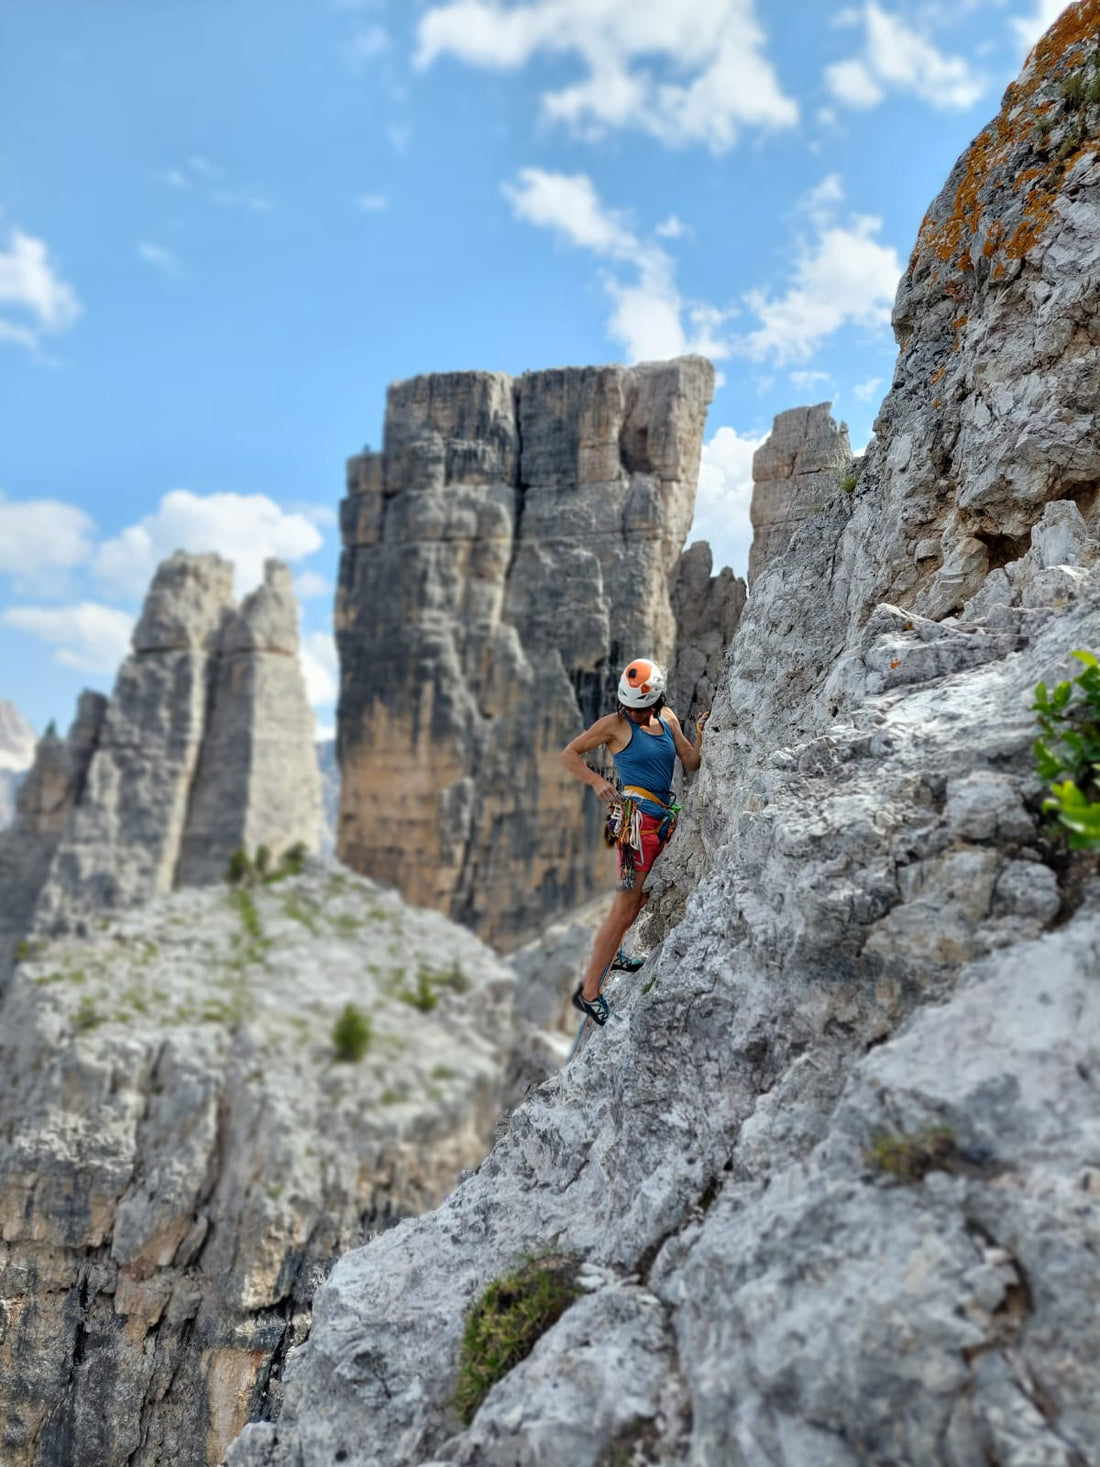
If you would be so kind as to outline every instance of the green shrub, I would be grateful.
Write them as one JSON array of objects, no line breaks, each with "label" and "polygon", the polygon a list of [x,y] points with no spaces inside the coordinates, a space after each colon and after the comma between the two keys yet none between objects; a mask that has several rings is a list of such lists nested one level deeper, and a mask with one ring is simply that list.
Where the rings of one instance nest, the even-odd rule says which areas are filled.
[{"label": "green shrub", "polygon": [[255,943],[264,945],[265,941],[254,898],[249,890],[243,888],[232,892],[232,902],[236,908],[248,937]]},{"label": "green shrub", "polygon": [[286,874],[295,876],[301,874],[308,853],[306,845],[298,841],[284,852],[280,862],[280,871]]},{"label": "green shrub", "polygon": [[345,1062],[357,1062],[363,1058],[371,1044],[372,1034],[370,1020],[350,1001],[344,1008],[334,1024],[332,1036],[336,1059]]},{"label": "green shrub", "polygon": [[85,995],[73,1016],[73,1024],[77,1033],[89,1031],[103,1022],[103,1016],[98,1012],[89,996]]},{"label": "green shrub", "polygon": [[224,880],[232,884],[239,885],[252,879],[254,875],[254,869],[252,861],[244,847],[240,847],[233,851],[229,859]]},{"label": "green shrub", "polygon": [[271,865],[271,852],[269,847],[262,842],[257,848],[254,859],[254,866],[257,876],[263,879],[268,875]]},{"label": "green shrub", "polygon": [[840,480],[839,486],[842,492],[849,494],[853,492],[858,482],[858,477],[855,473],[850,473]]},{"label": "green shrub", "polygon": [[863,1155],[867,1166],[905,1183],[917,1183],[933,1170],[951,1170],[958,1156],[954,1133],[949,1127],[942,1125],[930,1125],[917,1132],[909,1134],[884,1132],[876,1135]]},{"label": "green shrub", "polygon": [[429,968],[422,966],[417,969],[415,991],[404,987],[399,989],[396,996],[404,1002],[425,1013],[433,1011],[438,1003],[438,996],[433,985],[433,973]]},{"label": "green shrub", "polygon": [[1051,795],[1044,802],[1043,809],[1054,816],[1071,849],[1080,850],[1100,846],[1100,662],[1092,653],[1079,649],[1072,654],[1083,664],[1083,672],[1073,679],[1060,682],[1050,692],[1042,681],[1036,686],[1033,708],[1042,733],[1033,746],[1038,775],[1050,785]]},{"label": "green shrub", "polygon": [[576,1259],[565,1254],[526,1258],[516,1270],[491,1282],[468,1312],[460,1354],[454,1403],[463,1424],[468,1426],[491,1388],[528,1355],[541,1336],[552,1326],[579,1295]]}]

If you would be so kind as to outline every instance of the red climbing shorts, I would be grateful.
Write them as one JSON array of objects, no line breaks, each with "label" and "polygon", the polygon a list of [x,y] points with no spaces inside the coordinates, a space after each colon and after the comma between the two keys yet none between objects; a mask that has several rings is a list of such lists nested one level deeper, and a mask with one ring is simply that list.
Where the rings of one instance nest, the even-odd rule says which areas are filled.
[{"label": "red climbing shorts", "polygon": [[641,855],[633,851],[634,870],[624,872],[624,857],[626,853],[623,847],[618,847],[619,890],[637,889],[641,886],[667,842],[671,829],[662,840],[659,833],[665,817],[643,813],[641,817]]}]

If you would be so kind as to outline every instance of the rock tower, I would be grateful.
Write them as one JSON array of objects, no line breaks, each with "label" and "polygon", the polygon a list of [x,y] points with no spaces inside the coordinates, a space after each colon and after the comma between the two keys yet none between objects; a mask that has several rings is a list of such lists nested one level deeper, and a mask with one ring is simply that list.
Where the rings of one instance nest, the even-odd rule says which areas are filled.
[{"label": "rock tower", "polygon": [[344,545],[337,604],[337,638],[342,666],[337,742],[343,783],[336,850],[351,867],[397,885],[409,901],[438,907],[501,947],[511,947],[555,915],[588,898],[608,881],[597,805],[560,765],[559,749],[586,724],[610,709],[621,662],[642,650],[668,661],[677,633],[670,596],[693,511],[704,423],[713,388],[713,369],[702,357],[659,364],[545,371],[519,377],[479,372],[416,377],[389,390],[383,451],[352,458],[342,516]]},{"label": "rock tower", "polygon": [[274,859],[294,843],[315,851],[319,840],[320,793],[312,719],[297,658],[297,610],[287,567],[269,560],[263,584],[237,607],[232,598],[232,565],[216,556],[177,553],[158,568],[109,703],[97,695],[84,695],[69,739],[43,738],[19,799],[20,818],[0,839],[0,901],[10,933],[61,931],[94,911],[132,905],[180,886],[220,881],[233,849],[267,844]]}]

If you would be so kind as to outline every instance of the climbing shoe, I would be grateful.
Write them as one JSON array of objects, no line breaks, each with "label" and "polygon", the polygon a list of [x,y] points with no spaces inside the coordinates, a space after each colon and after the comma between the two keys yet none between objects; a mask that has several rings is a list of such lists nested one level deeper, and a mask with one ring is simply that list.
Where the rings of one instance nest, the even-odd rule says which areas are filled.
[{"label": "climbing shoe", "polygon": [[583,997],[583,984],[578,986],[572,998],[573,1005],[598,1025],[603,1026],[608,1020],[610,1013],[609,1007],[602,994],[598,994],[594,1000],[588,1000]]},{"label": "climbing shoe", "polygon": [[645,962],[644,958],[633,956],[629,956],[620,948],[615,958],[610,965],[613,970],[619,970],[629,973],[635,973],[643,967]]}]

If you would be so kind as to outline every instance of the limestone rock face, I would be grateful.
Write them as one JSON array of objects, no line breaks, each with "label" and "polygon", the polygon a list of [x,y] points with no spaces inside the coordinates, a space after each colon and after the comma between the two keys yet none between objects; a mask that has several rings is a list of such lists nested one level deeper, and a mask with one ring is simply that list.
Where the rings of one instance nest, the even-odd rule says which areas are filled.
[{"label": "limestone rock face", "polygon": [[707,542],[695,542],[682,554],[672,590],[672,606],[677,629],[675,653],[670,671],[668,701],[684,722],[711,705],[723,674],[726,653],[735,633],[745,606],[746,585],[727,567],[712,576],[712,554]]},{"label": "limestone rock face", "polygon": [[267,844],[275,858],[296,841],[317,849],[321,793],[312,740],[312,721],[297,660],[297,614],[287,568],[269,561],[264,584],[237,609],[232,599],[232,565],[218,557],[178,554],[159,567],[97,735],[79,795],[62,812],[47,876],[23,921],[54,932],[94,911],[133,904],[183,885],[220,880],[233,849]]},{"label": "limestone rock face", "polygon": [[74,808],[83,796],[88,768],[100,737],[107,710],[107,699],[87,690],[79,697],[76,717],[65,740],[49,731],[37,742],[32,766],[18,789],[16,819],[10,828],[0,832],[0,990],[10,967],[15,948],[28,929],[34,907]]},{"label": "limestone rock face", "polygon": [[[401,1218],[439,1203],[460,1172],[484,1156],[498,1111],[512,1028],[510,974],[476,938],[435,913],[411,912],[393,894],[333,866],[310,863],[303,875],[249,890],[188,889],[101,921],[93,938],[34,939],[0,1001],[0,1455],[5,1467],[213,1466],[246,1420],[278,1408],[283,1356],[308,1330],[311,1295],[334,1257]],[[340,1061],[333,1026],[351,1001],[371,1026],[363,1057]]]},{"label": "limestone rock face", "polygon": [[342,517],[344,549],[337,603],[337,635],[341,664],[338,746],[342,785],[337,850],[349,866],[396,884],[409,900],[437,907],[507,948],[608,884],[610,867],[599,837],[600,810],[560,764],[559,751],[584,725],[610,709],[622,662],[643,651],[667,660],[676,638],[670,591],[693,510],[704,421],[713,388],[713,370],[701,357],[662,364],[537,372],[517,379],[481,372],[418,377],[390,389],[383,451],[352,459]]},{"label": "limestone rock face", "polygon": [[[452,1463],[603,1464],[616,1460],[787,1467],[1100,1463],[1099,1324],[1093,1301],[1100,1291],[1100,1093],[1096,1087],[1100,902],[1095,856],[1070,856],[1044,824],[1032,751],[1034,684],[1073,675],[1075,648],[1100,649],[1100,547],[1082,482],[1097,475],[1085,422],[1100,387],[1100,204],[1095,143],[1063,150],[1074,71],[1084,71],[1100,26],[1099,0],[1078,0],[1056,23],[935,206],[898,297],[898,370],[853,494],[838,488],[756,572],[681,826],[654,877],[657,948],[643,972],[611,986],[612,1020],[514,1113],[491,1156],[441,1207],[342,1259],[318,1297],[311,1340],[291,1360],[280,1422],[249,1428],[228,1454],[231,1467]],[[492,1390],[466,1430],[451,1407],[465,1312],[484,1287],[527,1254],[549,1247],[583,1257],[584,1296]],[[1054,173],[1038,157],[1046,118]]]},{"label": "limestone rock face", "polygon": [[222,624],[207,720],[174,879],[176,885],[197,885],[219,880],[225,874],[226,854],[242,846],[251,852],[266,843],[274,859],[300,840],[317,849],[321,814],[320,780],[313,743],[314,723],[298,662],[298,613],[289,567],[269,560],[263,583]]},{"label": "limestone rock face", "polygon": [[837,425],[831,417],[828,402],[815,406],[790,409],[775,416],[771,436],[753,455],[753,494],[750,509],[753,537],[749,560],[748,579],[751,586],[765,565],[785,550],[798,527],[812,514],[820,513],[825,503],[834,500],[852,459],[846,424]]}]

